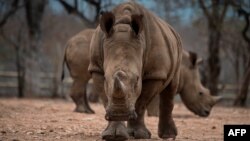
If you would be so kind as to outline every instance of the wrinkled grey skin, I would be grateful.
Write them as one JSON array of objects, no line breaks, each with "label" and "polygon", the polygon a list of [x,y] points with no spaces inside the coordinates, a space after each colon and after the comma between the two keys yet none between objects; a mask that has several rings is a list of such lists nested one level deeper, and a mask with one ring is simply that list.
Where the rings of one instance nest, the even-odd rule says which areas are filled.
[{"label": "wrinkled grey skin", "polygon": [[[100,18],[100,23],[92,37],[90,45],[90,64],[88,69],[92,76],[93,82],[95,86],[100,92],[106,112],[105,117],[109,124],[102,134],[102,138],[106,140],[123,140],[128,139],[129,135],[137,139],[147,139],[152,137],[144,122],[144,115],[147,105],[156,94],[160,94],[160,109],[158,129],[158,134],[160,138],[174,140],[177,134],[177,130],[172,116],[173,104],[173,97],[176,92],[179,81],[181,59],[182,57],[182,48],[179,35],[174,31],[172,27],[143,7],[133,2],[128,2],[115,7],[112,12],[104,12]],[[127,128],[125,125],[124,121],[127,121]]]},{"label": "wrinkled grey skin", "polygon": [[[202,59],[198,58],[196,54],[192,52],[188,52],[183,50],[182,57],[183,57],[181,65],[180,78],[177,93],[179,93],[182,100],[186,107],[195,114],[201,116],[201,117],[205,117],[209,116],[211,110],[214,105],[215,104],[222,98],[218,96],[213,96],[211,95],[209,90],[202,85],[201,82],[199,72],[199,65],[202,61]],[[147,108],[148,115],[151,116],[158,116],[159,114],[158,105],[159,107],[159,97],[155,97],[150,103]]]}]

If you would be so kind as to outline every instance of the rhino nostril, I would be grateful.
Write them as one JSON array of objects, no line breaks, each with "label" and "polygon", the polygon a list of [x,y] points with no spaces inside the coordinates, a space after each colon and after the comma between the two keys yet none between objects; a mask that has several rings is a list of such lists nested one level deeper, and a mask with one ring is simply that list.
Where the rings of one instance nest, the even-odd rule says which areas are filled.
[{"label": "rhino nostril", "polygon": [[210,111],[208,110],[203,111],[205,112],[205,115],[209,115],[210,113]]},{"label": "rhino nostril", "polygon": [[106,120],[110,120],[110,118],[109,114],[106,114],[105,117]]},{"label": "rhino nostril", "polygon": [[133,120],[137,119],[137,115],[135,111],[131,111],[133,112],[130,112],[129,116],[129,120]]}]

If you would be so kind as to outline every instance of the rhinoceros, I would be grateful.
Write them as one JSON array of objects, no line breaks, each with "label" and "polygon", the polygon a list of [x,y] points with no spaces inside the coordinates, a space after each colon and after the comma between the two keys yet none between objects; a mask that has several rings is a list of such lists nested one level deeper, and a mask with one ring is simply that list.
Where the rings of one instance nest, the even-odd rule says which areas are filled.
[{"label": "rhinoceros", "polygon": [[[91,109],[87,100],[86,94],[87,84],[89,80],[91,77],[90,73],[88,71],[88,66],[90,62],[89,55],[89,48],[91,39],[94,32],[94,30],[92,29],[88,29],[81,32],[69,40],[66,45],[64,57],[64,63],[66,63],[68,69],[73,80],[73,83],[71,87],[70,94],[70,95],[72,99],[76,105],[75,111],[78,112],[90,113],[94,113],[95,112]],[[64,73],[62,73],[62,80],[64,76]]]},{"label": "rhinoceros", "polygon": [[[144,115],[147,105],[155,95],[159,94],[160,96],[158,135],[161,138],[174,140],[177,134],[177,130],[172,115],[173,105],[173,99],[178,87],[179,83],[180,67],[182,55],[182,49],[181,40],[179,36],[172,27],[143,7],[133,2],[128,2],[117,6],[110,12],[103,12],[100,18],[100,24],[96,29],[92,37],[90,45],[90,63],[88,69],[92,77],[94,85],[100,93],[106,112],[105,118],[108,122],[108,127],[102,132],[102,138],[106,140],[124,140],[132,136],[137,139],[147,139],[151,137],[151,133],[146,127],[144,120]],[[125,121],[127,121],[127,126],[125,126]]]},{"label": "rhinoceros", "polygon": [[[89,62],[89,56],[88,52],[91,38],[95,30],[93,29],[85,29],[70,39],[67,44],[65,52],[65,61],[69,69],[69,71],[74,81],[71,91],[71,98],[75,101],[76,107],[75,111],[89,113],[93,113],[93,110],[89,106],[88,102],[86,99],[87,90],[86,90],[88,80],[90,86],[88,90],[91,95],[90,96],[96,97],[96,94],[98,98],[98,93],[93,84],[93,81],[89,80],[91,77],[87,71],[88,66]],[[182,50],[182,59],[180,75],[180,84],[177,92],[181,97],[186,107],[194,113],[198,115],[203,117],[208,116],[211,110],[213,105],[221,98],[219,97],[211,96],[210,91],[202,85],[200,80],[198,67],[202,60],[202,59],[198,57],[195,53],[188,51]],[[159,111],[157,103],[159,103],[159,99],[155,98],[150,103],[147,108],[148,116],[159,116]],[[92,98],[94,102],[97,98]],[[80,63],[82,62],[88,62],[88,63]]]},{"label": "rhinoceros", "polygon": [[[213,96],[211,95],[209,90],[203,86],[200,79],[199,70],[199,65],[202,61],[202,59],[198,57],[196,53],[192,52],[183,50],[182,55],[182,59],[179,84],[177,91],[177,93],[179,93],[182,100],[185,106],[191,111],[197,115],[201,116],[202,117],[206,117],[209,115],[212,108],[221,98],[220,96]],[[151,116],[158,116],[159,114],[159,98],[157,95],[150,103],[147,108],[148,115]]]}]

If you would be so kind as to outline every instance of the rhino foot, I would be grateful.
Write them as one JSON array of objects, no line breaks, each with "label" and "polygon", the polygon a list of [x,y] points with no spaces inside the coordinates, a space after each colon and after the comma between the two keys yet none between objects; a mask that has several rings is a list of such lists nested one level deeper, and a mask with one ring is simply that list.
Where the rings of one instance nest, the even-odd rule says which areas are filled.
[{"label": "rhino foot", "polygon": [[166,139],[170,141],[174,141],[177,134],[177,130],[175,124],[173,120],[170,120],[169,123],[159,123],[159,125],[158,136],[163,139]]},{"label": "rhino foot", "polygon": [[92,109],[84,107],[83,105],[77,105],[74,111],[77,112],[81,113],[94,114],[95,113]]},{"label": "rhino foot", "polygon": [[151,138],[151,134],[149,130],[144,126],[138,126],[134,127],[128,126],[128,131],[129,135],[134,137],[136,139],[149,139]]},{"label": "rhino foot", "polygon": [[103,139],[109,141],[123,141],[128,139],[129,137],[129,135],[128,134],[125,126],[124,123],[118,122],[110,122],[108,126],[105,130],[104,132],[103,130],[102,137]]}]

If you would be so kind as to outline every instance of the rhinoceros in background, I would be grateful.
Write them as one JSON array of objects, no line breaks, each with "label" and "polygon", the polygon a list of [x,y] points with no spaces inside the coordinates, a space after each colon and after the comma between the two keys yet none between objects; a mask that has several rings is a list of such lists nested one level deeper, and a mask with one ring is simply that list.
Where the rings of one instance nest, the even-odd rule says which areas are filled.
[{"label": "rhinoceros in background", "polygon": [[[151,134],[144,122],[144,115],[147,105],[156,94],[160,95],[158,134],[160,138],[169,139],[176,139],[177,131],[172,115],[173,106],[173,99],[179,84],[180,67],[182,55],[182,48],[180,38],[172,27],[143,7],[133,2],[128,2],[117,6],[110,12],[103,12],[100,18],[100,26],[97,27],[92,37],[90,45],[90,63],[88,69],[92,77],[94,85],[100,93],[106,112],[105,119],[108,120],[108,125],[102,134],[102,138],[106,140],[124,140],[129,138],[129,135],[137,139],[150,138]],[[125,126],[125,121],[127,121],[127,126]]]},{"label": "rhinoceros in background", "polygon": [[[94,113],[89,106],[88,102],[86,98],[86,94],[87,82],[89,81],[88,93],[91,94],[88,96],[92,97],[92,101],[96,100],[96,97],[99,97],[98,92],[94,87],[92,79],[90,81],[89,80],[91,77],[87,71],[88,66],[89,62],[89,57],[88,53],[91,38],[95,30],[93,29],[86,29],[73,37],[68,41],[65,52],[65,61],[69,69],[70,74],[72,77],[74,82],[72,86],[71,92],[71,96],[74,101],[76,105],[75,111],[89,113]],[[180,80],[180,84],[178,88],[178,92],[180,95],[186,107],[194,113],[200,116],[208,116],[211,110],[213,105],[219,100],[219,97],[211,96],[208,89],[205,88],[201,83],[199,76],[199,71],[198,67],[201,60],[195,53],[189,52],[183,50],[182,55],[181,71]],[[154,98],[147,108],[148,114],[150,116],[158,116],[159,112],[158,105],[154,103],[159,103],[159,98]],[[88,62],[88,63],[80,63],[82,62]]]},{"label": "rhinoceros in background", "polygon": [[[94,30],[92,29],[88,29],[81,32],[69,40],[66,45],[64,57],[64,63],[66,63],[68,69],[73,80],[73,83],[71,87],[70,95],[72,99],[76,105],[75,111],[78,112],[90,113],[94,113],[94,112],[90,107],[87,100],[86,94],[87,84],[91,76],[88,71],[88,66],[90,61],[89,58],[89,47],[92,36],[94,32]],[[62,79],[64,75],[63,73],[62,77]]]},{"label": "rhinoceros in background", "polygon": [[[177,93],[179,93],[182,100],[184,104],[189,110],[198,115],[202,117],[206,117],[209,115],[212,108],[221,98],[220,96],[213,96],[211,95],[209,90],[203,86],[200,79],[199,70],[199,65],[202,61],[202,59],[198,58],[197,54],[192,52],[188,52],[183,50],[181,67],[179,84],[178,88]],[[147,108],[148,116],[158,116],[159,114],[159,98],[157,95],[150,103]]]}]

